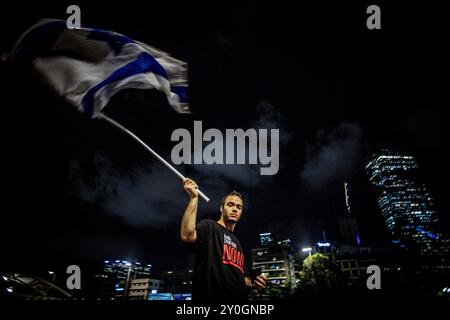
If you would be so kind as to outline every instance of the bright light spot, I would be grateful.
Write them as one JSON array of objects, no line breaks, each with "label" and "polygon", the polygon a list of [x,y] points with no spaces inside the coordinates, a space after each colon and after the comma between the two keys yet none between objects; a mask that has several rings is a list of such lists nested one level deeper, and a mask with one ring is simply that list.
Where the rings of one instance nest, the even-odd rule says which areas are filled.
[{"label": "bright light spot", "polygon": [[109,263],[109,260],[105,260],[104,262],[105,264]]},{"label": "bright light spot", "polygon": [[13,289],[11,288],[6,288],[7,292],[12,293],[13,291]]},{"label": "bright light spot", "polygon": [[8,278],[6,276],[2,276],[2,277],[4,281],[8,281]]},{"label": "bright light spot", "polygon": [[151,289],[151,294],[156,294],[157,292],[157,290],[153,289],[152,291]]},{"label": "bright light spot", "polygon": [[308,247],[307,248],[303,248],[302,251],[304,252],[308,252],[312,251],[312,248]]},{"label": "bright light spot", "polygon": [[52,271],[48,271],[49,274],[52,275],[55,273]]}]

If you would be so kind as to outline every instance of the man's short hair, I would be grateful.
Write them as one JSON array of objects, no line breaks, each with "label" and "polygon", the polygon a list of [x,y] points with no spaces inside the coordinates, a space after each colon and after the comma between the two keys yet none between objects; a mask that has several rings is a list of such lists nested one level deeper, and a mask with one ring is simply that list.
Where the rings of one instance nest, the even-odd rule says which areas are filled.
[{"label": "man's short hair", "polygon": [[235,196],[239,197],[242,201],[243,202],[244,202],[242,194],[234,190],[233,191],[229,193],[224,196],[221,202],[221,207],[223,207],[227,198],[227,197],[231,196]]}]

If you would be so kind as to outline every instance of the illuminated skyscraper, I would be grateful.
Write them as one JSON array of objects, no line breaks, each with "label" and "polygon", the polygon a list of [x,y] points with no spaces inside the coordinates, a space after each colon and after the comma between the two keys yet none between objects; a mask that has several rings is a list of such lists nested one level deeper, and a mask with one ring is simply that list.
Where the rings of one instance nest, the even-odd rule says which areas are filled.
[{"label": "illuminated skyscraper", "polygon": [[371,157],[365,168],[376,194],[379,206],[386,225],[393,237],[393,242],[414,251],[420,255],[434,255],[442,253],[442,247],[448,247],[448,243],[437,230],[439,219],[435,209],[432,196],[424,184],[420,181],[418,173],[418,166],[414,157],[407,153],[386,149],[382,149]]}]

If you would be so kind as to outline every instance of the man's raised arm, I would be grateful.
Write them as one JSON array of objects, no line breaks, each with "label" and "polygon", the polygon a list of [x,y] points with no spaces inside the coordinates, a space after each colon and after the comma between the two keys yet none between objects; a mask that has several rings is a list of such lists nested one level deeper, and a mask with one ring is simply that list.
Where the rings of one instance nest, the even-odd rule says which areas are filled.
[{"label": "man's raised arm", "polygon": [[197,184],[192,180],[188,178],[183,179],[183,184],[185,191],[189,194],[190,199],[182,219],[180,232],[181,238],[183,242],[191,243],[195,242],[197,238],[196,227],[196,220],[198,204],[198,197]]}]

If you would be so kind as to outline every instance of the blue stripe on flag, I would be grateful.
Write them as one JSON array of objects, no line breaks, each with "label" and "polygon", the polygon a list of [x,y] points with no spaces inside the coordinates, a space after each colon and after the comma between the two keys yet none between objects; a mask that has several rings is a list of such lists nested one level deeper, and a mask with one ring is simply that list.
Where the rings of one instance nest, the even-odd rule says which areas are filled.
[{"label": "blue stripe on flag", "polygon": [[98,40],[106,42],[109,45],[116,55],[120,54],[120,52],[123,46],[128,43],[134,43],[134,41],[130,38],[126,36],[119,34],[111,33],[113,32],[97,29],[93,29],[89,34],[88,39]]},{"label": "blue stripe on flag", "polygon": [[82,104],[84,112],[91,118],[93,114],[94,100],[94,94],[98,91],[103,87],[113,82],[121,80],[141,73],[152,72],[163,77],[167,79],[168,78],[166,72],[163,67],[159,64],[155,58],[146,52],[142,52],[137,59],[124,66],[120,68],[114,72],[107,78],[95,86],[90,89],[85,95],[82,100]]},{"label": "blue stripe on flag", "polygon": [[172,92],[178,95],[180,103],[188,103],[187,86],[171,86],[171,92]]}]

